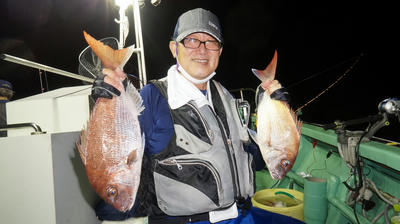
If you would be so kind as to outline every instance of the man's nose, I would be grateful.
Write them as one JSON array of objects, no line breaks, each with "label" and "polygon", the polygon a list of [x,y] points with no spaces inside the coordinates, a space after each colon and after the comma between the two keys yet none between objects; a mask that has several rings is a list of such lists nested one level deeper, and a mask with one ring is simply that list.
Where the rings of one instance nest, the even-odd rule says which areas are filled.
[{"label": "man's nose", "polygon": [[207,44],[205,42],[201,42],[199,47],[199,51],[203,52],[207,52],[207,49],[205,44]]}]

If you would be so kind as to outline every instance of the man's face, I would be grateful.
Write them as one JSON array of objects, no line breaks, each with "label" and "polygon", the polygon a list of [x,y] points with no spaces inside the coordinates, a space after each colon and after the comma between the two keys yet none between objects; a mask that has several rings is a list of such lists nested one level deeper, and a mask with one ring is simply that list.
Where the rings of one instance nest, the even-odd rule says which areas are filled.
[{"label": "man's face", "polygon": [[[177,58],[179,65],[183,67],[185,71],[193,77],[200,80],[208,77],[211,73],[215,71],[218,65],[219,61],[219,57],[222,52],[222,47],[218,50],[210,50],[206,49],[204,44],[201,44],[199,48],[195,49],[185,48],[183,44],[179,42],[177,53],[178,51]],[[206,41],[216,41],[215,38],[205,33],[194,33],[187,36],[186,38],[192,38],[197,39],[203,42]],[[172,41],[170,43],[170,49],[175,58],[176,56],[176,42]]]}]

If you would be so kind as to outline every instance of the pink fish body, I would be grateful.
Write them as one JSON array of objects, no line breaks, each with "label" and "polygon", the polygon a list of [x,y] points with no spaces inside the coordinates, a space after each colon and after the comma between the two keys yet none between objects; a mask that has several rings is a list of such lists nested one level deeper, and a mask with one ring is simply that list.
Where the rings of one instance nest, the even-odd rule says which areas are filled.
[{"label": "pink fish body", "polygon": [[287,103],[279,100],[275,100],[270,97],[270,93],[276,90],[267,85],[275,78],[276,65],[277,63],[277,52],[275,51],[274,57],[265,70],[252,70],[256,76],[260,78],[263,82],[261,85],[265,90],[265,91],[257,107],[257,132],[256,136],[253,136],[260,148],[263,158],[266,163],[271,176],[275,179],[282,179],[292,167],[296,159],[299,147],[300,137],[301,123],[296,116]]},{"label": "pink fish body", "polygon": [[82,160],[85,166],[87,175],[90,183],[100,197],[120,211],[124,212],[132,208],[135,201],[136,195],[140,181],[141,168],[144,149],[144,139],[141,134],[138,116],[143,109],[142,102],[140,95],[134,86],[129,82],[125,91],[122,91],[120,96],[115,96],[111,99],[99,98],[96,102],[86,127],[81,133],[80,141],[77,145]]}]

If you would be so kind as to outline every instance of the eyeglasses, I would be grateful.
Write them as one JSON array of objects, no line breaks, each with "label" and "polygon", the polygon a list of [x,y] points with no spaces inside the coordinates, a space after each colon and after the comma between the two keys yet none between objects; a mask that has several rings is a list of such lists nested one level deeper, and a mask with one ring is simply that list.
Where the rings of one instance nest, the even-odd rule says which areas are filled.
[{"label": "eyeglasses", "polygon": [[201,44],[204,44],[205,48],[208,50],[216,51],[220,49],[222,47],[222,43],[213,40],[201,41],[197,39],[193,38],[184,38],[181,42],[184,46],[186,48],[192,49],[196,49],[200,47]]}]

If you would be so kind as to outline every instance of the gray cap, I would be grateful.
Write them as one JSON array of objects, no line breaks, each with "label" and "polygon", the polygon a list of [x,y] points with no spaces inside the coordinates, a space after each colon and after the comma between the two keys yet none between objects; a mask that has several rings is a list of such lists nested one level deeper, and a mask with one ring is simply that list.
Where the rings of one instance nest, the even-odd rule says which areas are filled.
[{"label": "gray cap", "polygon": [[172,38],[178,42],[187,36],[193,33],[198,32],[203,32],[208,34],[212,36],[220,42],[222,43],[223,41],[220,23],[216,15],[209,11],[201,8],[197,8],[186,12],[179,17],[177,23],[175,27],[174,33]]}]

